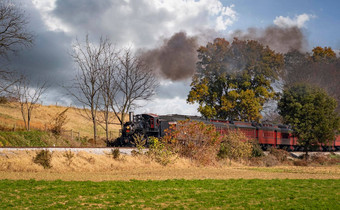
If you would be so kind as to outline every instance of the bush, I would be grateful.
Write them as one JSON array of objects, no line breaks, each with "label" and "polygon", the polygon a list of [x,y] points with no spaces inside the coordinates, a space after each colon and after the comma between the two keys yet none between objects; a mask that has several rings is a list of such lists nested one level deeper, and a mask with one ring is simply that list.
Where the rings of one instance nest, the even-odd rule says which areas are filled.
[{"label": "bush", "polygon": [[272,147],[269,152],[269,154],[270,154],[276,157],[279,162],[284,162],[288,160],[289,153],[287,151],[279,149],[277,149],[273,147]]},{"label": "bush", "polygon": [[54,134],[59,136],[59,134],[60,136],[63,129],[63,128],[68,121],[66,114],[66,113],[68,110],[68,108],[65,109],[65,110],[61,112],[56,114],[53,118],[51,122],[50,131]]},{"label": "bush", "polygon": [[143,136],[145,135],[135,134],[133,137],[135,147],[137,148],[139,154],[143,154],[143,150],[145,149],[146,141],[145,137]]},{"label": "bush", "polygon": [[250,140],[250,142],[252,145],[252,155],[250,156],[255,157],[263,157],[264,155],[264,153],[257,139],[252,139],[254,140]]},{"label": "bush", "polygon": [[120,155],[120,150],[117,148],[113,149],[111,149],[111,152],[113,159],[119,159]]},{"label": "bush", "polygon": [[33,161],[34,163],[42,165],[45,169],[47,168],[51,168],[51,162],[52,156],[51,152],[50,152],[47,150],[42,150],[38,152],[35,158],[33,158]]},{"label": "bush", "polygon": [[274,155],[270,154],[269,155],[262,157],[263,162],[266,167],[270,167],[278,165],[279,163],[278,159],[274,156]]},{"label": "bush", "polygon": [[66,159],[67,161],[67,165],[70,166],[73,160],[74,154],[73,152],[69,150],[70,151],[66,151],[63,155]]},{"label": "bush", "polygon": [[0,104],[4,104],[8,103],[8,101],[7,97],[3,96],[0,96]]},{"label": "bush", "polygon": [[247,141],[247,137],[243,133],[236,130],[230,130],[227,135],[224,136],[218,153],[217,156],[222,159],[228,158],[231,163],[231,160],[236,160],[238,161],[243,159],[248,159],[252,156],[253,148],[252,143]]},{"label": "bush", "polygon": [[166,134],[163,138],[162,141],[166,143],[167,148],[172,152],[177,154],[182,157],[188,158],[202,165],[210,165],[215,163],[218,151],[219,150],[222,137],[217,131],[216,133],[216,128],[212,125],[207,125],[202,122],[192,121],[187,120],[185,121],[179,121],[176,126],[174,125],[169,128],[166,132]]},{"label": "bush", "polygon": [[167,148],[166,148],[165,144],[162,143],[161,140],[155,137],[150,137],[149,140],[149,147],[148,156],[152,158],[154,160],[162,165],[166,166],[167,164],[171,163],[171,160],[174,154]]}]

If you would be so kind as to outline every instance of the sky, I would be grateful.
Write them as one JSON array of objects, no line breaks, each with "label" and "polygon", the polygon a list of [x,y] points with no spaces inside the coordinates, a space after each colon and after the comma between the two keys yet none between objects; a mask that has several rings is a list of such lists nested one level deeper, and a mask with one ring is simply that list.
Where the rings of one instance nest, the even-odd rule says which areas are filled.
[{"label": "sky", "polygon": [[[30,76],[34,81],[42,80],[47,81],[50,86],[42,100],[44,104],[76,105],[75,101],[70,97],[62,87],[70,84],[76,72],[77,68],[71,58],[72,45],[76,39],[81,41],[85,39],[85,35],[89,34],[91,40],[98,40],[100,36],[108,37],[118,47],[130,47],[136,50],[157,48],[167,39],[177,32],[185,31],[188,36],[201,36],[200,43],[203,45],[217,37],[230,37],[237,30],[245,31],[249,28],[265,29],[270,26],[282,28],[297,27],[303,32],[306,43],[304,50],[309,51],[316,46],[328,46],[336,50],[340,50],[340,14],[338,10],[340,6],[340,1],[332,0],[225,0],[104,0],[97,1],[90,0],[16,0],[17,4],[24,10],[29,22],[29,29],[35,36],[34,46],[23,50],[9,58],[8,63],[11,68]],[[185,80],[173,81],[162,78],[156,94],[150,102],[139,101],[140,108],[133,110],[137,113],[175,114],[199,115],[197,111],[197,105],[186,104],[186,99],[190,89],[191,78]]]}]

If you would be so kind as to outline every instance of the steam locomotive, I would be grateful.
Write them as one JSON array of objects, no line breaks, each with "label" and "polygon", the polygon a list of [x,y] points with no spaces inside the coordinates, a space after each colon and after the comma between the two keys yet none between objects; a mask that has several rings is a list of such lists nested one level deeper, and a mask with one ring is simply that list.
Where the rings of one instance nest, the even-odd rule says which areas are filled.
[{"label": "steam locomotive", "polygon": [[[293,136],[293,131],[288,125],[279,125],[267,123],[244,122],[238,121],[234,121],[211,119],[207,119],[202,117],[181,115],[176,114],[172,115],[166,115],[144,114],[134,115],[133,113],[129,113],[129,121],[125,123],[121,132],[121,136],[114,142],[108,143],[108,146],[133,146],[135,134],[142,135],[147,138],[148,137],[163,137],[165,134],[165,130],[169,128],[172,125],[176,125],[178,121],[186,120],[188,119],[194,121],[204,122],[206,124],[214,125],[217,131],[222,134],[226,134],[231,129],[237,129],[245,134],[250,139],[257,139],[263,150],[266,150],[272,147],[289,150],[290,151],[301,151],[304,149],[297,143],[297,137]],[[319,150],[331,151],[332,150],[340,150],[340,135],[338,135],[334,141],[332,141],[330,145],[320,145]]]}]

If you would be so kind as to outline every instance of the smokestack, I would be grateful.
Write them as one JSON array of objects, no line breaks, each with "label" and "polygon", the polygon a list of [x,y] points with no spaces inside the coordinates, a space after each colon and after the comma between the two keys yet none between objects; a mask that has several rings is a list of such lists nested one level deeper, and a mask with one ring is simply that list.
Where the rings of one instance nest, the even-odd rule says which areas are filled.
[{"label": "smokestack", "polygon": [[134,122],[134,113],[133,112],[129,112],[129,120],[130,122]]}]

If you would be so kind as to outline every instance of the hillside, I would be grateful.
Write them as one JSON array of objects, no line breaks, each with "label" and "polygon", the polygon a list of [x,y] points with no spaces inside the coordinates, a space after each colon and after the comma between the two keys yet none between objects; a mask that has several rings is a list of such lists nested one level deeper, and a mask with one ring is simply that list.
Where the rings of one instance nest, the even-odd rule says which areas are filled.
[{"label": "hillside", "polygon": [[[93,130],[91,121],[84,117],[85,111],[77,108],[51,105],[46,106],[38,104],[33,111],[31,122],[31,126],[32,130],[39,130],[43,131],[48,130],[52,120],[57,114],[63,111],[68,108],[66,115],[68,120],[64,127],[66,131],[62,134],[67,137],[71,137],[71,129],[73,132],[73,136],[78,136],[79,131],[79,137],[89,139],[93,138]],[[21,115],[19,103],[13,102],[9,102],[11,103],[0,104],[0,126],[1,130],[12,131],[20,131],[24,130],[24,123]],[[111,138],[116,138],[118,135],[120,126],[118,125],[118,121],[114,119],[114,124],[110,125]],[[104,130],[98,125],[98,134],[99,138],[104,138],[105,134]]]}]

